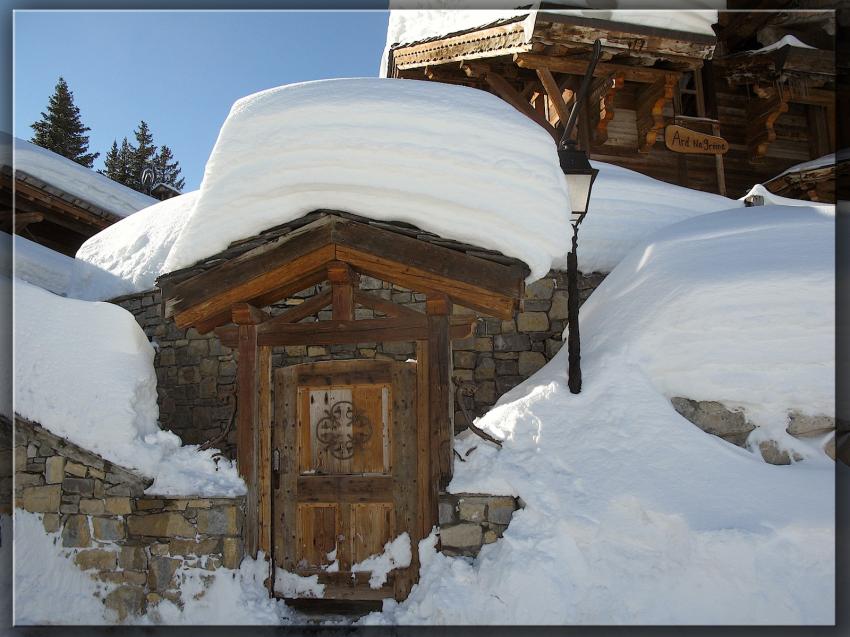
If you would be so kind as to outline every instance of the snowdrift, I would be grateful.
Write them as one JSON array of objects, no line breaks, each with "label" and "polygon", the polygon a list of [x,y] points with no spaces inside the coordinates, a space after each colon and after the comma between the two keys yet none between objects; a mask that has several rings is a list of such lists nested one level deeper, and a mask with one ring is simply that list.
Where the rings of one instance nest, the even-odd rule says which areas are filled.
[{"label": "snowdrift", "polygon": [[126,217],[141,209],[154,204],[157,200],[127,187],[77,163],[53,152],[7,134],[0,132],[0,157],[13,157],[15,169],[30,175],[115,215]]},{"label": "snowdrift", "polygon": [[455,446],[466,462],[457,462],[449,491],[517,495],[525,501],[500,541],[484,547],[475,562],[447,557],[433,551],[434,537],[420,543],[421,580],[403,604],[385,603],[384,613],[368,615],[362,623],[625,624],[832,624],[835,616],[834,464],[823,457],[783,467],[766,464],[756,455],[703,432],[675,412],[665,394],[672,390],[734,398],[765,418],[793,403],[828,408],[833,371],[832,276],[833,217],[813,209],[766,207],[709,214],[669,227],[627,255],[582,308],[584,386],[580,395],[571,394],[566,385],[567,353],[565,347],[546,367],[506,395],[477,424],[505,442],[501,450],[468,433],[457,438]]},{"label": "snowdrift", "polygon": [[527,263],[531,269],[530,282],[544,276],[553,262],[568,252],[570,235],[568,193],[552,138],[541,128],[500,99],[483,91],[439,83],[366,78],[316,81],[278,87],[243,98],[234,104],[208,161],[197,202],[164,265],[165,272],[179,269],[226,248],[229,243],[301,216],[315,209],[338,209],[378,219],[408,222],[443,236],[502,251]]},{"label": "snowdrift", "polygon": [[244,485],[230,462],[213,463],[214,450],[199,452],[196,446],[182,446],[179,437],[158,427],[156,380],[153,364],[154,350],[131,314],[116,305],[63,298],[24,282],[14,280],[15,316],[14,409],[16,413],[83,447],[99,454],[106,459],[156,479],[147,492],[165,495],[236,495],[244,492]]}]

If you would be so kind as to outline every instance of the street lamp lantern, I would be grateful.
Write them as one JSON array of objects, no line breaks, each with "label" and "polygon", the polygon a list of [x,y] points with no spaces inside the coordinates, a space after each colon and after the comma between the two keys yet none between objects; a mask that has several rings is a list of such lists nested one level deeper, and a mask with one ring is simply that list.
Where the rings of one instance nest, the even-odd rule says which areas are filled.
[{"label": "street lamp lantern", "polygon": [[569,193],[573,233],[571,251],[567,256],[568,292],[568,387],[573,394],[580,393],[582,382],[580,362],[579,306],[577,251],[578,227],[587,213],[592,186],[599,171],[591,167],[586,150],[579,150],[572,135],[579,113],[585,102],[598,60],[601,56],[602,48],[601,42],[597,39],[594,43],[592,54],[558,147],[559,162],[566,179]]},{"label": "street lamp lantern", "polygon": [[558,154],[561,168],[564,173],[568,188],[573,222],[577,224],[581,222],[587,212],[592,187],[599,170],[592,167],[585,152],[577,149],[574,141],[569,140],[565,148],[558,148]]}]

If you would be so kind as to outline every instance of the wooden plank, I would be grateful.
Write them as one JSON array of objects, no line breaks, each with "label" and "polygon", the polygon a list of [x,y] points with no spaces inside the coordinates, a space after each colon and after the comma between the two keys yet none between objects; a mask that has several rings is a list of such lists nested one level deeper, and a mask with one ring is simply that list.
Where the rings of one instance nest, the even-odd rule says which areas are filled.
[{"label": "wooden plank", "polygon": [[244,530],[246,552],[252,557],[256,557],[258,542],[258,463],[259,441],[258,408],[258,378],[259,374],[256,325],[239,325],[239,334],[237,380],[238,401],[237,406],[237,464],[240,476],[245,480],[247,486],[246,511]]},{"label": "wooden plank", "polygon": [[324,388],[309,391],[309,424],[302,422],[302,427],[308,424],[311,449],[310,468],[320,474],[350,474],[352,470],[351,458],[353,433],[352,402],[352,388]]},{"label": "wooden plank", "polygon": [[417,408],[416,363],[402,363],[392,362],[393,381],[392,386],[393,454],[393,501],[395,513],[396,535],[406,531],[411,539],[413,558],[410,566],[396,571],[394,590],[395,598],[400,601],[406,598],[416,579],[419,569],[417,548],[419,539],[420,522],[417,516],[419,510],[417,481],[418,471]]},{"label": "wooden plank", "polygon": [[279,470],[273,475],[273,536],[274,565],[294,573],[296,564],[295,555],[297,539],[297,529],[298,469],[297,465],[299,448],[297,437],[299,429],[298,424],[297,391],[296,370],[292,367],[275,370],[275,402],[273,436],[273,461],[277,453]]},{"label": "wooden plank", "polygon": [[429,393],[425,388],[429,388],[429,367],[428,358],[429,344],[428,340],[419,340],[416,345],[417,377],[417,388],[421,388],[417,393],[417,434],[418,456],[417,476],[419,499],[420,537],[426,537],[430,534],[432,527],[438,524],[438,482],[432,481],[430,470],[431,465],[430,442]]},{"label": "wooden plank", "polygon": [[359,563],[371,556],[382,553],[384,545],[395,537],[394,526],[393,505],[391,501],[381,503],[360,503],[351,505],[351,509],[352,563]]},{"label": "wooden plank", "polygon": [[354,283],[357,277],[348,264],[335,261],[328,265],[328,278],[332,287],[332,298],[333,306],[332,314],[334,320],[354,320]]},{"label": "wooden plank", "polygon": [[298,534],[296,560],[299,565],[298,571],[320,568],[329,564],[332,560],[327,555],[337,549],[337,539],[341,534],[341,518],[338,503],[303,503],[299,502],[297,506],[297,521]]},{"label": "wooden plank", "polygon": [[[92,228],[103,229],[121,220],[120,216],[103,209],[97,208],[104,214],[102,216],[86,209],[80,207],[75,204],[53,194],[40,189],[20,179],[15,179],[14,187],[15,197],[24,197],[60,211],[74,219]],[[10,178],[4,176],[7,181]]]},{"label": "wooden plank", "polygon": [[355,290],[354,295],[355,304],[384,314],[390,317],[414,317],[421,316],[421,313],[402,305],[381,298],[363,291]]},{"label": "wooden plank", "polygon": [[272,531],[271,504],[272,497],[271,480],[272,461],[271,456],[272,405],[271,384],[271,348],[261,347],[258,352],[259,428],[259,461],[258,484],[258,520],[259,534],[258,547],[267,555],[271,555],[271,535]]},{"label": "wooden plank", "polygon": [[645,88],[639,93],[636,114],[636,122],[638,133],[638,152],[645,153],[650,151],[655,143],[658,133],[664,128],[664,107],[672,101],[674,88],[678,82],[678,77],[672,78],[668,76]]},{"label": "wooden plank", "polygon": [[238,325],[256,325],[264,322],[270,319],[270,315],[261,309],[254,306],[248,303],[236,303],[231,308],[231,314],[232,322]]},{"label": "wooden plank", "polygon": [[[588,66],[588,61],[584,59],[551,56],[534,53],[521,53],[514,55],[514,60],[519,67],[533,70],[546,69],[552,72],[565,73],[584,76]],[[643,83],[654,83],[660,80],[665,81],[670,78],[677,82],[681,72],[637,66],[632,66],[603,62],[598,62],[594,72],[594,77],[602,77],[614,74],[622,74],[625,80]]]},{"label": "wooden plank", "polygon": [[440,489],[445,489],[452,476],[453,453],[450,411],[450,364],[451,356],[448,323],[452,305],[446,300],[438,297],[427,301],[428,323],[428,365],[429,415],[431,447],[430,457],[432,470],[431,479],[437,483]]},{"label": "wooden plank", "polygon": [[355,438],[354,454],[352,458],[351,469],[352,473],[382,473],[387,471],[389,458],[385,451],[384,441],[389,437],[387,432],[389,424],[385,419],[385,400],[388,396],[386,391],[387,387],[371,385],[365,386],[352,387],[352,401],[356,420],[354,428],[355,434],[360,433],[360,438]]},{"label": "wooden plank", "polygon": [[564,126],[569,118],[569,109],[564,101],[562,92],[549,69],[545,68],[539,68],[536,72],[557,115],[559,122]]},{"label": "wooden plank", "polygon": [[360,475],[300,475],[298,479],[298,497],[301,502],[327,502],[331,501],[348,502],[384,502],[392,500],[393,482],[391,476],[373,475],[364,476]]}]

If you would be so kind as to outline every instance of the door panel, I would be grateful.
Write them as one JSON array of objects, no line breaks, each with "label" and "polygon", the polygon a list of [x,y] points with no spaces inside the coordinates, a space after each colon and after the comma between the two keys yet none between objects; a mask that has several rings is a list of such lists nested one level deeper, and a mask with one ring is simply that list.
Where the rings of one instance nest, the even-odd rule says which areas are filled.
[{"label": "door panel", "polygon": [[[319,581],[326,584],[325,598],[359,599],[404,598],[416,576],[417,565],[391,572],[386,585],[379,590],[370,590],[367,573],[350,573],[351,565],[383,551],[384,544],[406,531],[411,537],[413,551],[419,538],[417,467],[416,364],[387,361],[330,361],[282,368],[275,373],[275,409],[272,436],[273,454],[280,453],[280,472],[273,477],[273,559],[276,566],[301,575],[319,574]],[[333,572],[328,572],[329,554],[338,561]]]}]

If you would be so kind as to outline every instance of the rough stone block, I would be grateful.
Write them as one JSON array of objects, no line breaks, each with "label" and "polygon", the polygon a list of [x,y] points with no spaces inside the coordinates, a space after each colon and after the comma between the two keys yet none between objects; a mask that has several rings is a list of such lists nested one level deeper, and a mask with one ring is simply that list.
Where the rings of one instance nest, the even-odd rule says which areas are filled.
[{"label": "rough stone block", "polygon": [[126,529],[124,521],[119,519],[104,517],[96,517],[91,519],[95,538],[102,541],[112,541],[121,540],[126,537]]},{"label": "rough stone block", "polygon": [[70,515],[65,522],[62,532],[62,544],[66,547],[88,547],[91,542],[91,536],[89,528],[88,518],[83,515]]},{"label": "rough stone block", "polygon": [[214,535],[235,535],[239,533],[238,514],[236,506],[222,506],[209,509],[203,509],[198,511],[197,522],[197,528],[200,533]]},{"label": "rough stone block", "polygon": [[519,332],[543,332],[549,330],[549,320],[548,315],[544,312],[530,312],[522,312],[517,315],[517,325]]},{"label": "rough stone block", "polygon": [[474,371],[474,376],[475,380],[489,380],[495,378],[496,372],[496,364],[493,358],[486,356],[481,356]]},{"label": "rough stone block", "polygon": [[25,487],[40,486],[44,484],[44,477],[39,473],[30,473],[18,472],[15,477],[16,483],[16,488],[20,489]]},{"label": "rough stone block", "polygon": [[74,561],[80,569],[85,570],[95,569],[100,570],[111,570],[115,568],[117,563],[116,553],[112,551],[101,549],[91,549],[78,552],[74,557]]},{"label": "rough stone block", "polygon": [[197,531],[192,525],[182,514],[174,512],[165,512],[146,515],[132,515],[127,517],[130,536],[175,537],[195,537]]},{"label": "rough stone block", "polygon": [[221,552],[220,542],[218,538],[207,538],[198,540],[174,539],[169,542],[169,552],[171,556],[198,556]]},{"label": "rough stone block", "polygon": [[543,278],[527,286],[525,297],[528,299],[548,299],[552,297],[555,286],[554,278]]},{"label": "rough stone block", "polygon": [[497,524],[501,524],[508,525],[516,508],[514,498],[500,498],[491,500],[488,506],[487,517],[488,521]]},{"label": "rough stone block", "polygon": [[484,337],[479,337],[475,338],[474,349],[478,352],[493,352],[493,337],[486,336]]},{"label": "rough stone block", "polygon": [[181,563],[181,560],[160,556],[154,556],[149,559],[147,585],[152,590],[162,592],[171,587],[174,574]]},{"label": "rough stone block", "polygon": [[64,493],[80,495],[82,497],[92,497],[93,493],[93,480],[88,478],[81,478],[67,477],[62,480],[61,486]]},{"label": "rough stone block", "polygon": [[791,454],[787,451],[779,447],[776,441],[770,440],[759,442],[759,447],[763,460],[769,464],[778,465],[791,465],[792,455],[794,462],[802,460],[801,456],[795,452]]},{"label": "rough stone block", "polygon": [[518,362],[518,371],[521,376],[529,376],[537,371],[546,364],[546,358],[541,352],[520,352]]},{"label": "rough stone block", "polygon": [[672,397],[671,403],[678,413],[707,433],[721,437],[736,445],[743,446],[750,433],[754,430],[755,426],[748,422],[742,412],[729,410],[721,403],[713,401],[696,401],[682,397]]},{"label": "rough stone block", "polygon": [[463,548],[471,548],[480,547],[482,540],[482,529],[480,525],[476,523],[463,523],[452,526],[441,528],[440,532],[441,544],[446,547]]},{"label": "rough stone block", "polygon": [[482,522],[485,518],[486,503],[478,499],[461,498],[458,504],[459,516],[462,522]]},{"label": "rough stone block", "polygon": [[42,520],[45,531],[49,533],[54,533],[58,531],[60,527],[61,518],[59,514],[53,513],[45,513]]},{"label": "rough stone block", "polygon": [[461,369],[474,369],[476,364],[476,353],[469,351],[453,351],[453,357],[454,367]]},{"label": "rough stone block", "polygon": [[548,314],[550,319],[557,320],[566,320],[569,314],[568,303],[568,293],[565,291],[556,291],[552,296],[550,308]]},{"label": "rough stone block", "polygon": [[92,467],[88,467],[87,472],[87,476],[97,480],[101,480],[105,478],[105,472],[99,469]]},{"label": "rough stone block", "polygon": [[237,538],[224,538],[222,541],[222,564],[225,568],[234,569],[238,568],[242,560],[244,551],[241,539]]},{"label": "rough stone block", "polygon": [[83,478],[85,477],[87,472],[87,468],[85,465],[73,462],[68,461],[65,465],[65,473],[70,476],[74,477]]},{"label": "rough stone block", "polygon": [[79,509],[80,513],[90,515],[102,515],[105,511],[105,505],[103,500],[97,499],[82,499],[79,504]]},{"label": "rough stone block", "polygon": [[456,508],[454,502],[440,501],[438,506],[439,516],[439,525],[448,525],[456,522]]},{"label": "rough stone block", "polygon": [[140,546],[123,546],[118,556],[118,563],[119,567],[125,570],[144,571],[147,569],[147,556],[144,548]]},{"label": "rough stone block", "polygon": [[786,430],[790,435],[798,437],[815,436],[823,435],[835,429],[835,418],[824,415],[807,415],[795,410],[789,413],[789,423]]},{"label": "rough stone block", "polygon": [[47,459],[45,465],[45,482],[48,484],[58,484],[62,482],[64,478],[65,466],[65,458],[61,456],[54,456]]},{"label": "rough stone block", "polygon": [[49,485],[47,486],[34,486],[26,487],[23,491],[23,508],[30,512],[59,512],[61,501],[61,485]]},{"label": "rough stone block", "polygon": [[489,405],[495,403],[496,399],[496,387],[494,382],[490,381],[485,381],[480,383],[479,383],[474,392],[474,399],[476,403]]},{"label": "rough stone block", "polygon": [[129,515],[132,511],[130,498],[126,497],[108,497],[105,501],[105,510],[109,513],[117,515]]},{"label": "rough stone block", "polygon": [[496,352],[518,352],[527,351],[530,347],[530,340],[527,334],[501,334],[493,337],[493,347]]},{"label": "rough stone block", "polygon": [[140,587],[128,585],[122,585],[110,592],[107,596],[104,601],[105,606],[116,613],[119,621],[122,622],[130,616],[136,616],[140,615],[144,612],[146,597],[144,590]]}]

